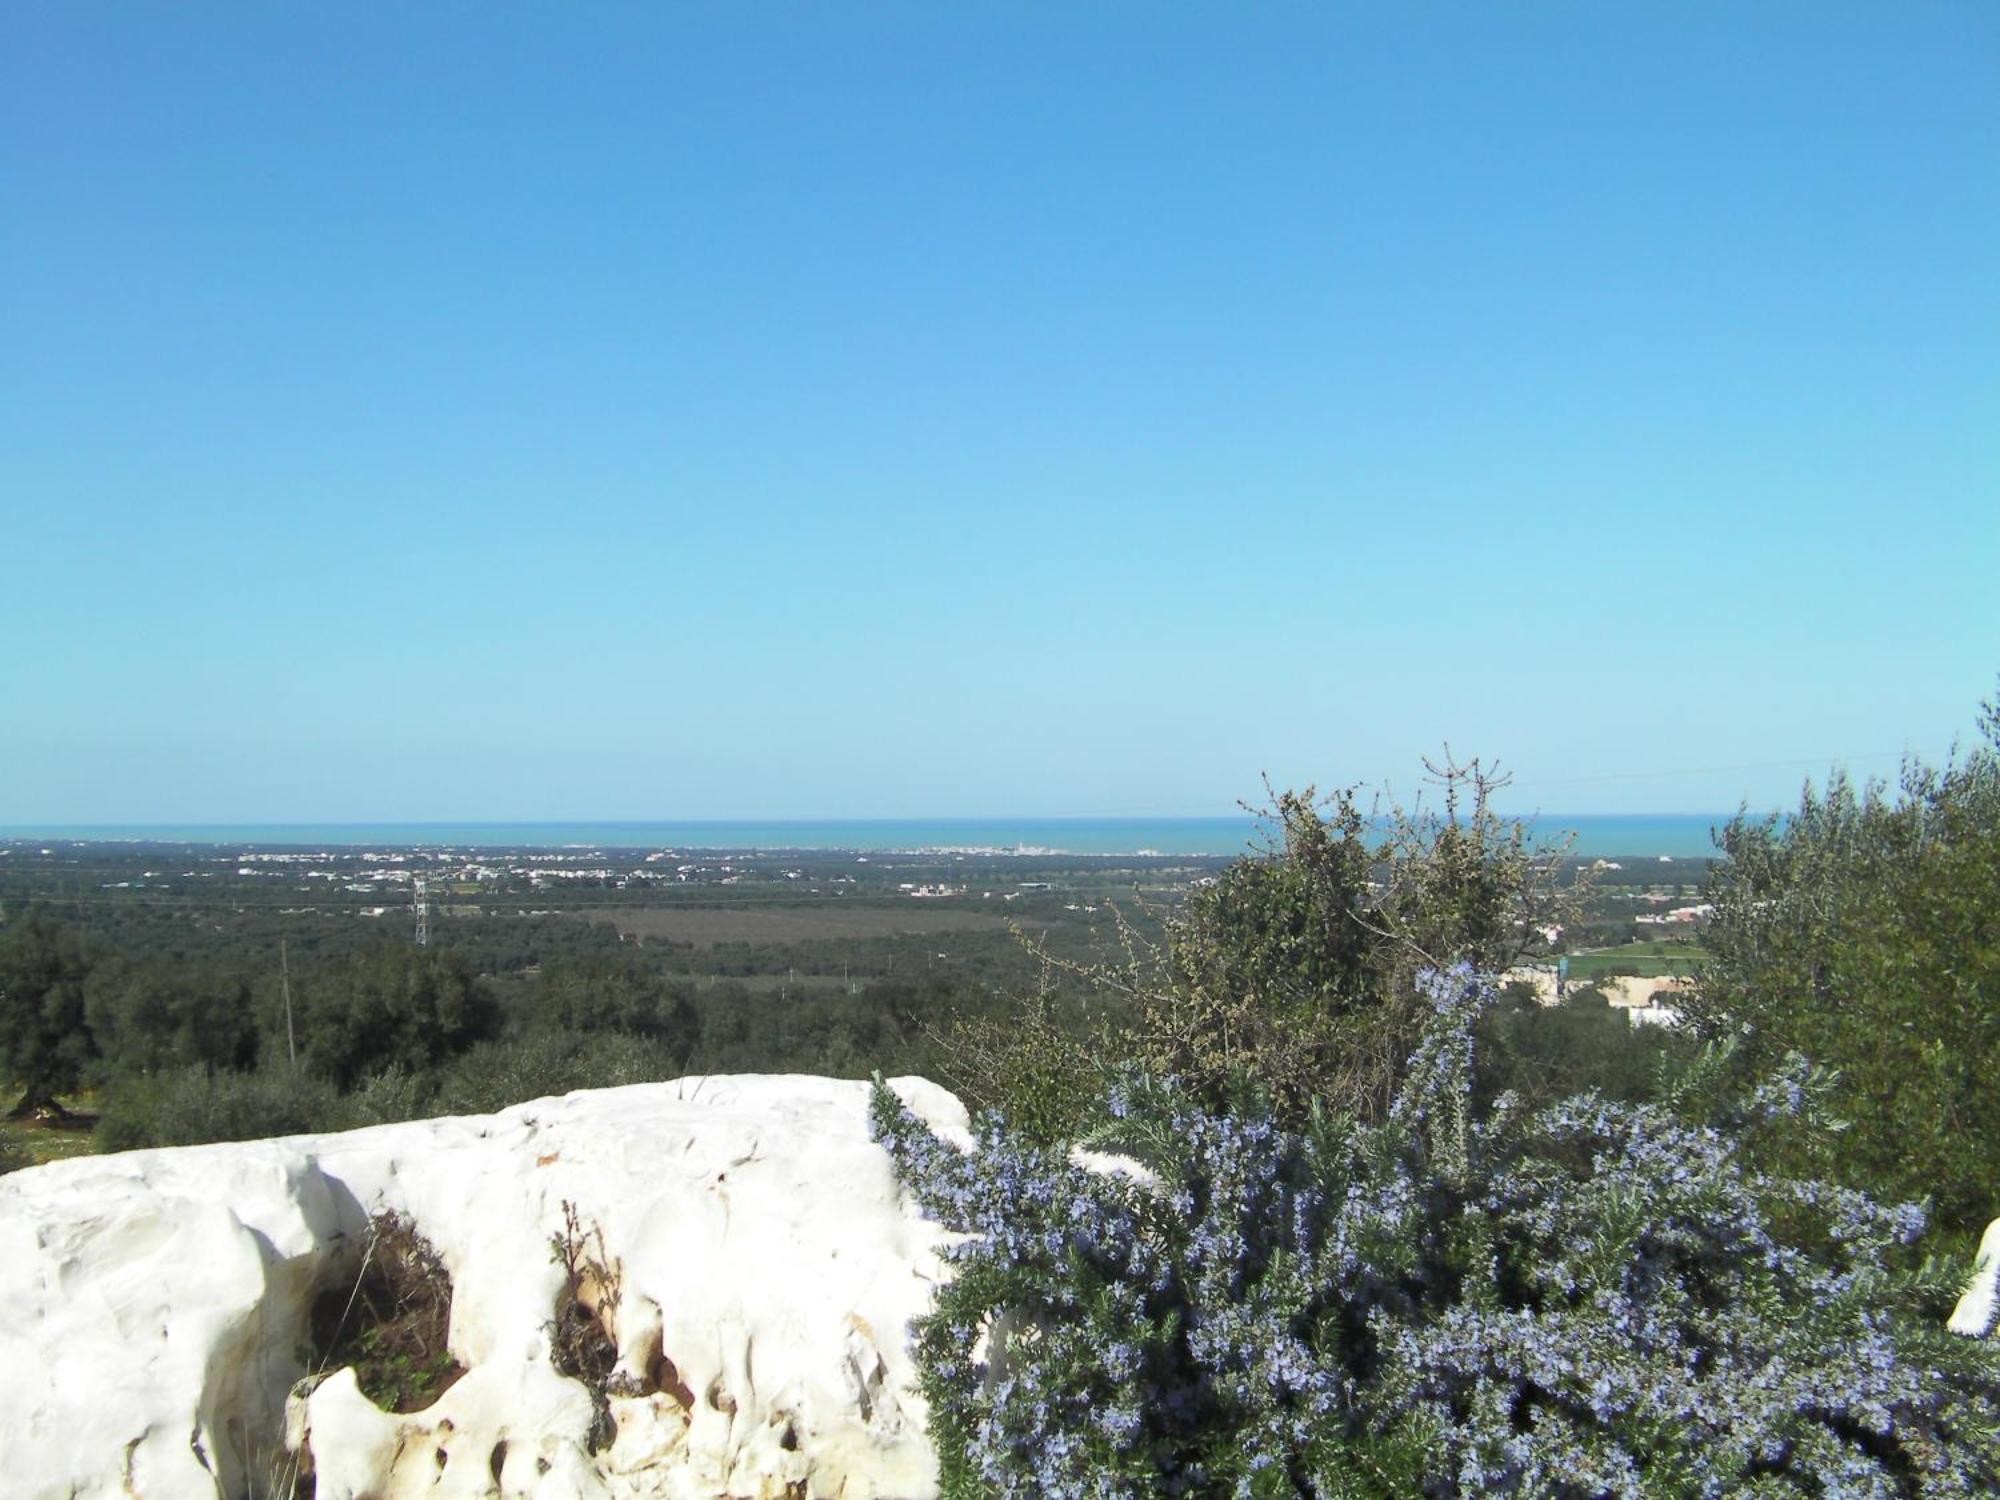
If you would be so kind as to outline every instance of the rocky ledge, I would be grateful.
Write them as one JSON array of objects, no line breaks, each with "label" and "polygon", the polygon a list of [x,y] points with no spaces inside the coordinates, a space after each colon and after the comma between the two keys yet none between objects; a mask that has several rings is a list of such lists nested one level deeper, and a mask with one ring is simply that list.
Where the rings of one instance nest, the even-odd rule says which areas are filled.
[{"label": "rocky ledge", "polygon": [[[0,1178],[0,1470],[10,1496],[269,1496],[314,1493],[323,1500],[400,1497],[931,1497],[938,1482],[904,1330],[929,1303],[946,1237],[906,1204],[866,1126],[867,1085],[807,1077],[700,1077],[535,1101],[495,1114],[382,1126],[353,1132],[72,1160]],[[448,1353],[456,1378],[415,1411],[385,1410],[323,1348],[327,1306],[354,1322],[359,1284],[385,1224],[399,1224],[433,1249],[449,1284]],[[943,1089],[910,1077],[890,1086],[936,1129],[964,1142],[965,1110]]]}]

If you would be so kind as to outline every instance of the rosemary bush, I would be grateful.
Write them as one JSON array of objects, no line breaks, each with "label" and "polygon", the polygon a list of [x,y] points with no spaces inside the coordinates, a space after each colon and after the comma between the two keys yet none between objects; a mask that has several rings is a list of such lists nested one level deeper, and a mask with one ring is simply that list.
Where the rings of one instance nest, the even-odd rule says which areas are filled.
[{"label": "rosemary bush", "polygon": [[970,1236],[955,1249],[956,1273],[914,1335],[950,1496],[1975,1495],[2000,1487],[2000,1354],[1941,1326],[1961,1266],[1914,1260],[1925,1215],[1819,1182],[1758,1176],[1739,1159],[1737,1141],[1762,1121],[1810,1114],[1817,1080],[1796,1062],[1723,1121],[1689,1126],[1665,1108],[1583,1096],[1535,1111],[1504,1095],[1482,1119],[1471,1110],[1474,1023],[1493,990],[1464,968],[1422,976],[1430,1019],[1387,1118],[1370,1126],[1316,1115],[1292,1133],[1258,1109],[1200,1110],[1169,1086],[1135,1085],[1112,1099],[1115,1143],[1151,1168],[1149,1179],[1086,1171],[985,1116],[971,1154],[942,1142],[878,1086],[872,1118],[908,1189],[938,1222]]}]

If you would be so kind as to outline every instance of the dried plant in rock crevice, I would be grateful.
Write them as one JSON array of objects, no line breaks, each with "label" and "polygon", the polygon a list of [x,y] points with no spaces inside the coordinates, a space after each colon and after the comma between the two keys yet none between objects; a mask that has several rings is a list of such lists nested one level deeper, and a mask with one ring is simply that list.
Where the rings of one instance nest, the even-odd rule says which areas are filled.
[{"label": "dried plant in rock crevice", "polygon": [[563,1200],[563,1227],[550,1236],[551,1258],[563,1268],[565,1278],[549,1328],[552,1361],[559,1372],[579,1381],[589,1392],[594,1412],[589,1441],[593,1452],[608,1447],[617,1432],[607,1399],[612,1395],[638,1394],[619,1379],[617,1346],[614,1335],[623,1294],[621,1267],[606,1252],[601,1227],[584,1225],[574,1203]]},{"label": "dried plant in rock crevice", "polygon": [[317,1371],[352,1366],[363,1394],[386,1410],[402,1413],[426,1408],[465,1373],[447,1346],[453,1286],[439,1254],[406,1214],[384,1209],[370,1220],[368,1241],[353,1281],[324,1290],[312,1308],[311,1329]]}]

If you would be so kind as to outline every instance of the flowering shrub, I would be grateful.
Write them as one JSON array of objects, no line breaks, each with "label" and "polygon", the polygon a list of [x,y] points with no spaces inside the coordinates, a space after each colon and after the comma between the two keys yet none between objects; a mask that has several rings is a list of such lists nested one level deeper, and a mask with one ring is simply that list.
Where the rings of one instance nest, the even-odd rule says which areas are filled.
[{"label": "flowering shrub", "polygon": [[[872,1118],[906,1185],[929,1214],[968,1238],[955,1249],[956,1275],[914,1332],[948,1493],[957,1496],[1465,1496],[1976,1495],[2000,1488],[2000,1353],[1941,1327],[1952,1267],[1897,1271],[1925,1218],[1822,1183],[1758,1177],[1738,1161],[1733,1133],[1588,1095],[1532,1112],[1504,1096],[1483,1120],[1470,1111],[1474,1023],[1492,988],[1462,968],[1423,976],[1431,1019],[1387,1120],[1369,1127],[1317,1117],[1293,1134],[1256,1112],[1203,1113],[1162,1087],[1137,1087],[1111,1102],[1121,1144],[1153,1168],[1152,1181],[1086,1171],[984,1119],[972,1154],[943,1143],[879,1086]],[[1810,1093],[1801,1067],[1746,1102],[1744,1120],[1804,1111]]]}]

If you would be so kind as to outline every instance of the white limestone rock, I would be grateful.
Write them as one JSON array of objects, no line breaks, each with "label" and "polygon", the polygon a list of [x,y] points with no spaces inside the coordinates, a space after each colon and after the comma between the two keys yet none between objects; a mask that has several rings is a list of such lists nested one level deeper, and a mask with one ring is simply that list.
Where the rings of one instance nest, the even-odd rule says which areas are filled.
[{"label": "white limestone rock", "polygon": [[[340,1134],[77,1159],[0,1178],[0,1476],[10,1497],[227,1496],[274,1493],[290,1462],[284,1438],[309,1448],[320,1500],[392,1500],[398,1496],[668,1497],[931,1497],[937,1480],[904,1329],[930,1302],[947,1236],[906,1204],[866,1126],[867,1085],[805,1077],[703,1077],[539,1100],[492,1115],[399,1124]],[[373,1406],[346,1371],[305,1384],[308,1310],[317,1291],[352,1274],[371,1214],[399,1211],[437,1248],[454,1282],[449,1345],[468,1373],[423,1411],[397,1416]],[[613,1443],[592,1452],[590,1395],[551,1363],[550,1325],[566,1281],[550,1250],[567,1201],[598,1234],[623,1283],[610,1328],[618,1349]],[[963,1107],[921,1078],[891,1084],[933,1129],[968,1145]]]},{"label": "white limestone rock", "polygon": [[1985,1230],[1976,1254],[1974,1271],[1947,1325],[1951,1331],[1974,1337],[1985,1337],[1994,1329],[1996,1318],[1996,1300],[2000,1300],[2000,1219],[1994,1219]]}]

